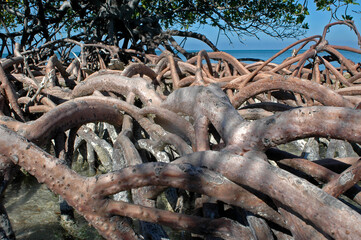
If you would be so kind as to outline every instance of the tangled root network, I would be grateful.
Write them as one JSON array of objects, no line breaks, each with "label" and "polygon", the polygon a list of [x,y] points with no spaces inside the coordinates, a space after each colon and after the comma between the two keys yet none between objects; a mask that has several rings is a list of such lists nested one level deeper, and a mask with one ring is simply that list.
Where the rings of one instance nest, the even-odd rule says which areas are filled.
[{"label": "tangled root network", "polygon": [[[180,238],[263,239],[361,239],[361,195],[358,183],[361,177],[361,110],[361,66],[342,55],[346,51],[361,55],[361,50],[327,44],[326,33],[331,24],[326,26],[324,34],[301,39],[265,61],[243,62],[224,52],[201,52],[185,61],[164,50],[160,56],[128,51],[131,60],[124,64],[113,51],[108,58],[104,52],[116,50],[109,46],[97,45],[82,48],[80,56],[67,63],[55,55],[44,61],[39,58],[41,49],[17,54],[1,61],[0,74],[0,171],[2,178],[2,194],[7,184],[20,168],[37,178],[82,216],[106,239],[166,239],[176,235]],[[3,236],[14,236],[4,208],[1,224]],[[289,49],[294,49],[293,56],[278,64],[271,62]],[[361,44],[361,38],[352,22],[338,22],[353,28]],[[299,152],[289,149],[291,145],[302,146]],[[81,171],[74,166],[80,161],[83,167]]]}]

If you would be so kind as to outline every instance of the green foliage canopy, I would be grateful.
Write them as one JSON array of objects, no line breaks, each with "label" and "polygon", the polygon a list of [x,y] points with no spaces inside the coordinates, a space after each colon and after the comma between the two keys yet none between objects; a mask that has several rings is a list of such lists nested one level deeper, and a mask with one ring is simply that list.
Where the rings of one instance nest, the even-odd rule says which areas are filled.
[{"label": "green foliage canopy", "polygon": [[[309,1],[285,0],[252,0],[248,1],[238,0],[171,0],[167,1],[155,0],[92,0],[88,1],[78,0],[59,1],[41,0],[1,0],[0,5],[1,20],[0,29],[3,42],[10,38],[14,41],[14,37],[20,38],[21,46],[28,48],[63,37],[73,38],[86,43],[93,42],[101,42],[117,45],[123,40],[123,48],[153,49],[159,45],[166,44],[171,37],[164,33],[164,29],[178,29],[187,31],[190,27],[207,24],[217,27],[226,34],[235,33],[239,36],[247,35],[256,36],[261,32],[277,38],[295,37],[303,34],[302,29],[307,29],[308,25],[304,18],[309,14],[307,6]],[[333,18],[339,18],[337,9],[358,3],[354,0],[314,0],[318,10],[325,10],[330,11]],[[350,15],[344,13],[340,18],[351,19]]]}]

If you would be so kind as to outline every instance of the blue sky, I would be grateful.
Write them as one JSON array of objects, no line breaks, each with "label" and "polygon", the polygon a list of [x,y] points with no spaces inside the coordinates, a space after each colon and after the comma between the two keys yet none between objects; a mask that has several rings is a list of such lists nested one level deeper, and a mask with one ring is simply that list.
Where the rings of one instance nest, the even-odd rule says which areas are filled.
[{"label": "blue sky", "polygon": [[[266,50],[281,49],[295,42],[296,39],[275,39],[265,35],[259,35],[259,40],[254,37],[248,37],[244,38],[243,43],[239,42],[238,38],[229,34],[232,40],[232,45],[229,41],[226,36],[222,35],[220,37],[217,47],[222,50],[257,50],[255,49]],[[309,28],[304,36],[322,35],[324,26],[328,24],[330,20],[330,13],[326,11],[316,11],[316,7],[314,1],[309,1],[309,9],[310,15],[306,16],[306,20],[309,24]],[[325,36],[331,45],[342,45],[356,48],[360,48],[357,44],[357,38],[353,31],[345,25],[338,25],[330,28],[330,32]],[[208,37],[213,43],[216,43],[218,33],[218,29],[212,28],[209,26],[205,26],[192,29],[191,30],[201,33]],[[197,40],[188,40],[186,44],[185,48],[189,50],[198,50],[202,49],[211,50],[208,46]],[[361,11],[361,5],[357,5],[349,8],[349,14],[353,15],[353,19],[357,27],[359,32],[361,32],[361,13],[357,14],[352,13],[351,10]],[[297,39],[303,39],[302,35]]]}]

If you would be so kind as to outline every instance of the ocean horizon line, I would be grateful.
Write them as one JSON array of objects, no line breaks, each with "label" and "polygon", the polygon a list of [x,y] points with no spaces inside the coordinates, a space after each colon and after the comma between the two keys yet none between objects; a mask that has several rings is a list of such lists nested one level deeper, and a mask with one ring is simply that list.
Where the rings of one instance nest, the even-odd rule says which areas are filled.
[{"label": "ocean horizon line", "polygon": [[[276,54],[283,49],[241,49],[238,50],[236,49],[220,49],[219,51],[225,52],[229,54],[238,59],[248,59],[248,62],[252,62],[257,59],[265,61]],[[361,62],[361,54],[356,53],[343,50],[339,50],[345,57],[355,62]],[[290,48],[273,60],[272,62],[278,64],[288,57],[291,57],[294,49],[298,48]],[[190,50],[186,49],[186,51],[191,52],[198,52],[203,49],[194,50]],[[328,55],[328,52],[322,52],[318,54],[321,56]],[[298,53],[302,53],[306,51],[306,49],[301,49]],[[157,54],[163,52],[157,48],[156,52]],[[3,52],[2,58],[6,58],[7,54]],[[208,49],[207,52],[214,52]],[[181,56],[182,59],[185,60],[185,58]],[[80,52],[74,52],[77,54]]]}]

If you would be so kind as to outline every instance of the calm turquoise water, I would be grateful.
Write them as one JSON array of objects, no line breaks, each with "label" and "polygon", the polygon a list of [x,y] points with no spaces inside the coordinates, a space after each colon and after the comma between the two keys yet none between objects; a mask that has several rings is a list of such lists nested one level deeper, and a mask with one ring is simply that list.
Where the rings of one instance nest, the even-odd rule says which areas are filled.
[{"label": "calm turquoise water", "polygon": [[[235,58],[240,59],[245,62],[250,63],[254,61],[244,61],[244,59],[253,59],[262,60],[264,61],[268,59],[280,51],[281,50],[220,50],[226,52],[234,56]],[[340,50],[340,51],[346,58],[350,59],[354,62],[357,63],[361,62],[361,54],[345,51]],[[271,62],[279,64],[286,58],[292,56],[292,50],[288,50]],[[327,53],[320,53],[321,56],[328,55]],[[158,51],[157,51],[158,56],[162,52]],[[6,57],[3,54],[2,58]],[[198,52],[196,51],[189,51],[192,52]],[[304,52],[304,50],[299,52]],[[185,60],[185,58],[182,59]],[[80,53],[75,53],[78,54]]]},{"label": "calm turquoise water", "polygon": [[[266,61],[280,51],[281,50],[220,50],[230,54],[236,58],[241,60],[242,61],[247,63],[251,63],[255,60],[261,60]],[[340,50],[341,53],[347,58],[351,60],[356,63],[361,62],[361,54],[346,51]],[[271,62],[279,64],[280,63],[285,59],[292,56],[292,50],[289,50],[284,53],[276,58]],[[318,55],[323,56],[328,55],[327,53],[323,52]],[[306,51],[305,50],[302,50],[298,53],[302,53]],[[194,50],[190,51],[188,52],[198,52]],[[158,55],[162,52],[158,51],[157,53]],[[182,60],[185,60],[185,58],[181,56]],[[334,65],[337,66],[336,62]],[[250,59],[255,59],[253,60],[248,60]]]},{"label": "calm turquoise water", "polygon": [[[281,50],[222,50],[232,55],[238,59],[247,58],[253,58],[257,59],[266,60],[273,56]],[[341,53],[347,58],[351,60],[356,63],[361,62],[361,54],[345,51],[340,50]],[[277,63],[281,63],[285,58],[293,56],[292,55],[292,50],[288,50],[271,62]],[[320,53],[319,55],[321,56],[328,55],[327,53]],[[300,52],[300,53],[304,52],[304,50]]]}]

